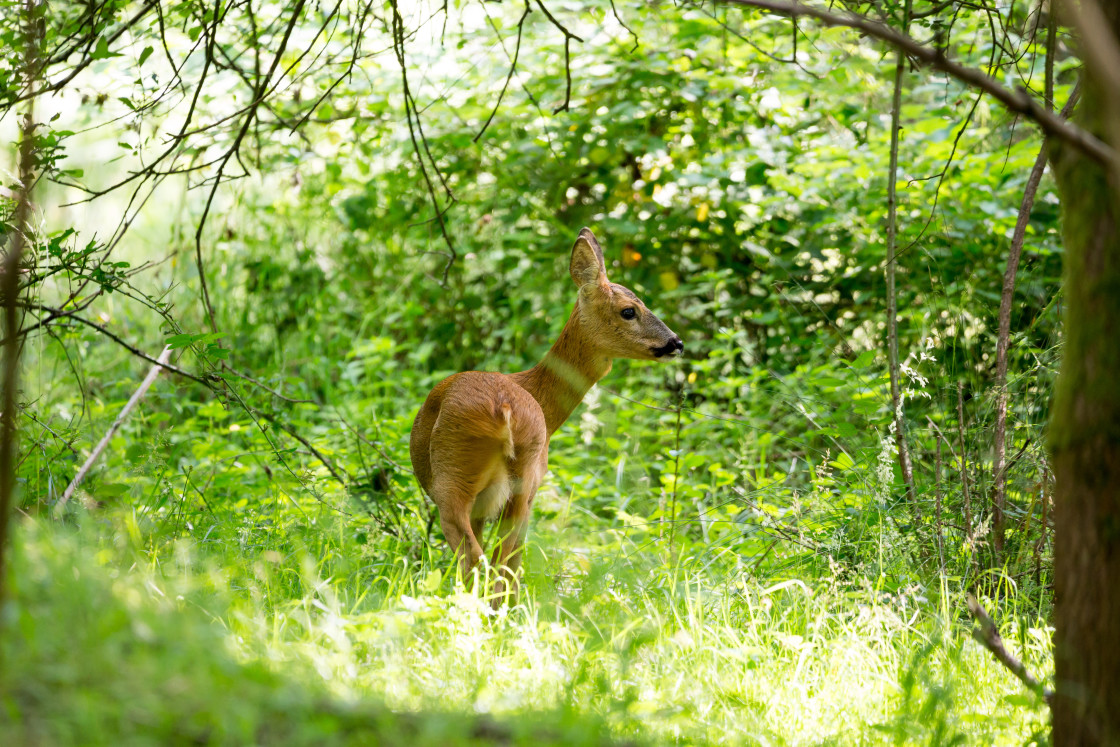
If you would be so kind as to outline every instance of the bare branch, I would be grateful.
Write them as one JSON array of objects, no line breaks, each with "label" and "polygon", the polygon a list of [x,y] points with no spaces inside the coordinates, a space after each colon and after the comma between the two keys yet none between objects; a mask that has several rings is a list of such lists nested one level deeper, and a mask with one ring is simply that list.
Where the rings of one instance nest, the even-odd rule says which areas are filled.
[{"label": "bare branch", "polygon": [[[442,285],[446,286],[449,270],[459,255],[447,229],[444,215],[454,201],[453,197],[435,161],[432,157],[420,123],[420,115],[416,107],[408,82],[404,24],[396,0],[391,0],[392,18],[392,26],[394,49],[401,71],[407,123],[413,148],[435,212],[435,218],[449,251],[448,260],[443,269]],[[435,189],[426,167],[420,143],[417,138],[417,130],[432,166],[448,194],[450,204],[445,208],[441,208],[435,193]],[[529,7],[526,0],[526,15]],[[414,116],[416,121],[414,126],[413,120]]]},{"label": "bare branch", "polygon": [[56,515],[61,512],[115,434],[128,417],[136,405],[145,395],[169,359],[172,349],[166,345],[156,362],[152,367],[143,381],[127,402],[101,440],[97,444],[70,483],[54,508]]},{"label": "bare branch", "polygon": [[[82,60],[64,77],[50,84],[33,91],[31,86],[27,86],[25,93],[11,101],[8,106],[17,104],[43,94],[56,92],[62,89],[67,85],[95,60],[89,52],[97,38],[97,29],[95,25],[90,24],[94,30],[81,41],[65,51],[44,61],[47,66],[62,63],[80,47],[86,47],[86,53]],[[158,0],[149,0],[135,15],[104,39],[108,44],[112,44],[159,5]]]},{"label": "bare branch", "polygon": [[637,35],[630,26],[627,25],[618,12],[614,0],[610,0],[610,3],[612,14],[617,22],[630,34],[634,41],[634,45],[630,53],[636,52],[640,45],[640,41]]},{"label": "bare branch", "polygon": [[323,464],[331,475],[341,486],[346,487],[351,483],[349,477],[343,477],[336,465],[304,437],[293,428],[266,411],[255,408],[249,407],[252,412],[276,426],[307,448],[312,455]]},{"label": "bare branch", "polygon": [[983,608],[973,594],[967,593],[966,602],[970,612],[980,626],[972,630],[972,637],[991,652],[1005,667],[1031,690],[1045,699],[1047,703],[1052,705],[1054,693],[1046,688],[1028,671],[1023,663],[1006,649],[994,621]]},{"label": "bare branch", "polygon": [[554,17],[541,0],[537,0],[537,4],[548,19],[564,35],[566,90],[565,101],[553,110],[554,115],[564,110],[568,112],[571,96],[572,81],[570,59],[570,41],[574,39],[582,43],[583,39],[570,31]]},{"label": "bare branch", "polygon": [[295,399],[284,395],[260,381],[248,375],[233,368],[223,361],[222,366],[223,370],[227,371],[233,375],[267,392],[273,396],[290,403],[297,404],[316,404],[313,400],[303,399]]},{"label": "bare branch", "polygon": [[[218,188],[222,182],[224,171],[231,158],[238,154],[242,142],[253,122],[258,108],[265,96],[291,36],[293,30],[302,13],[305,0],[296,0],[295,6],[292,10],[287,27],[269,69],[261,81],[242,123],[241,127],[233,143],[226,152],[219,166],[195,234],[195,252],[203,299],[211,329],[216,332],[217,328],[212,304],[209,295],[202,256],[201,243],[203,230]],[[216,0],[215,17],[217,19],[220,0]],[[212,33],[216,34],[216,27]]]},{"label": "bare branch", "polygon": [[926,220],[917,236],[910,241],[905,248],[895,254],[896,262],[899,256],[906,254],[922,240],[937,213],[941,190],[957,152],[962,137],[967,129],[984,94],[981,92],[976,96],[970,109],[956,135],[949,155],[942,169],[939,173],[930,176],[911,180],[908,185],[917,182],[936,178],[938,180],[935,187],[932,206]]},{"label": "bare branch", "polygon": [[1120,167],[1120,156],[1114,149],[1091,133],[1059,117],[1023,90],[1011,90],[983,72],[948,59],[941,50],[923,45],[914,39],[874,20],[851,13],[839,14],[806,5],[796,0],[719,0],[727,3],[743,7],[754,7],[781,15],[812,18],[827,26],[852,28],[895,47],[914,60],[942,72],[971,87],[984,91],[1010,110],[1024,115],[1038,124],[1046,134],[1071,144],[1092,160],[1111,167]]},{"label": "bare branch", "polygon": [[524,10],[517,24],[517,39],[514,53],[511,65],[505,82],[493,109],[488,118],[479,132],[472,140],[477,143],[482,136],[486,131],[496,115],[513,76],[515,74],[521,46],[524,23],[531,11],[531,7],[528,0],[525,0],[525,5]]},{"label": "bare branch", "polygon": [[46,312],[73,320],[91,328],[123,347],[135,356],[161,367],[173,373],[201,384],[210,389],[214,389],[216,385],[213,381],[193,374],[167,362],[162,362],[135,347],[97,323],[73,313],[62,312],[47,306],[39,305],[34,307]]}]

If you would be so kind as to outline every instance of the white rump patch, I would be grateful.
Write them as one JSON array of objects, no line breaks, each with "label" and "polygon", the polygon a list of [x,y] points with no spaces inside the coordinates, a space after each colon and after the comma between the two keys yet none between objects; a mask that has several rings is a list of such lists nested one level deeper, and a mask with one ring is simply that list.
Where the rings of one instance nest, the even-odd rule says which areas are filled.
[{"label": "white rump patch", "polygon": [[480,518],[491,520],[498,517],[511,495],[511,482],[508,472],[504,469],[500,469],[489,485],[479,492],[472,507],[471,518]]}]

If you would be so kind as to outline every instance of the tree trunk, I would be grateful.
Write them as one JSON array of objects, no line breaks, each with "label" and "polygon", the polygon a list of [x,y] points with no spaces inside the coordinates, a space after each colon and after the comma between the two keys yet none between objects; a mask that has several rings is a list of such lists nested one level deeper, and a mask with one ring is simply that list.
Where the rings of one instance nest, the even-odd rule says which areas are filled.
[{"label": "tree trunk", "polygon": [[[29,98],[20,131],[19,165],[20,183],[10,238],[0,269],[0,299],[3,315],[2,367],[0,371],[0,603],[4,603],[7,592],[6,552],[15,490],[18,455],[18,378],[21,349],[18,333],[20,323],[18,299],[21,261],[28,242],[27,238],[32,214],[31,194],[35,181],[35,141],[34,98]],[[33,0],[25,0],[23,7],[23,72],[28,92],[34,92],[38,75],[40,46],[42,42],[41,7]]]},{"label": "tree trunk", "polygon": [[[1055,745],[1120,745],[1120,232],[1120,175],[1055,142],[1054,165],[1064,209],[1066,306],[1063,362],[1053,398],[1049,439],[1055,478],[1055,653],[1056,695],[1053,705],[1053,739]],[[1089,63],[1084,76],[1083,98],[1076,117],[1080,125],[1103,139],[1109,139],[1108,97],[1116,95],[1102,72]],[[1100,5],[1109,23],[1100,31],[1120,39],[1120,0],[1105,0]]]}]

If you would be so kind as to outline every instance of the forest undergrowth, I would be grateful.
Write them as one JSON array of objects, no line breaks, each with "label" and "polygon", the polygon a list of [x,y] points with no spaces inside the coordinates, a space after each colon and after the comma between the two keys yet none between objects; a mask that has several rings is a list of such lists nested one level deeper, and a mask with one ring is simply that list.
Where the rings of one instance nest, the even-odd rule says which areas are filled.
[{"label": "forest undergrowth", "polygon": [[[21,522],[8,622],[22,635],[4,639],[4,704],[20,717],[4,721],[0,734],[10,744],[247,744],[490,744],[680,743],[693,744],[1021,744],[1044,740],[1047,716],[1043,703],[970,638],[959,595],[917,585],[893,593],[839,570],[808,580],[757,574],[731,556],[668,548],[662,537],[553,518],[535,526],[520,604],[493,612],[481,584],[470,590],[447,576],[448,558],[436,546],[411,563],[408,549],[387,535],[358,542],[346,521],[323,519],[298,541],[202,518],[185,536],[157,547],[134,511],[78,515],[79,528],[32,520]],[[1018,609],[1012,597],[995,608],[1011,644],[1035,671],[1050,671],[1049,634],[1036,609]]]}]

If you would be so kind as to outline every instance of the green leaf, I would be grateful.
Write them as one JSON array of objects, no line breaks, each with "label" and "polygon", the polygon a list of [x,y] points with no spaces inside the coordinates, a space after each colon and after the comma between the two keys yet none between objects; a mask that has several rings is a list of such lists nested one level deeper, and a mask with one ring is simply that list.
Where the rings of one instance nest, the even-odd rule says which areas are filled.
[{"label": "green leaf", "polygon": [[166,338],[165,343],[173,349],[178,349],[188,347],[194,340],[195,335],[187,334],[179,334]]},{"label": "green leaf", "polygon": [[130,488],[127,484],[115,483],[103,483],[94,491],[96,496],[110,498],[120,497],[129,492]]},{"label": "green leaf", "polygon": [[874,360],[876,355],[876,351],[870,350],[862,353],[854,360],[849,364],[854,368],[865,368],[871,365]]},{"label": "green leaf", "polygon": [[120,54],[118,53],[111,52],[108,47],[108,42],[106,38],[102,37],[98,39],[98,40],[93,51],[90,56],[90,60],[100,60],[120,56]]},{"label": "green leaf", "polygon": [[154,50],[153,46],[147,46],[141,53],[137,65],[139,67],[143,66],[144,62],[153,54]]},{"label": "green leaf", "polygon": [[142,463],[147,452],[147,445],[142,442],[133,442],[126,450],[125,457],[131,464],[136,465]]},{"label": "green leaf", "polygon": [[880,403],[873,399],[862,399],[854,402],[853,407],[858,414],[867,415],[877,412],[880,407]]},{"label": "green leaf", "polygon": [[220,420],[226,418],[229,414],[220,401],[214,400],[200,407],[197,414],[201,417],[216,419]]},{"label": "green leaf", "polygon": [[422,590],[427,593],[433,593],[437,591],[442,581],[442,574],[438,571],[434,570],[429,572],[419,585]]}]

